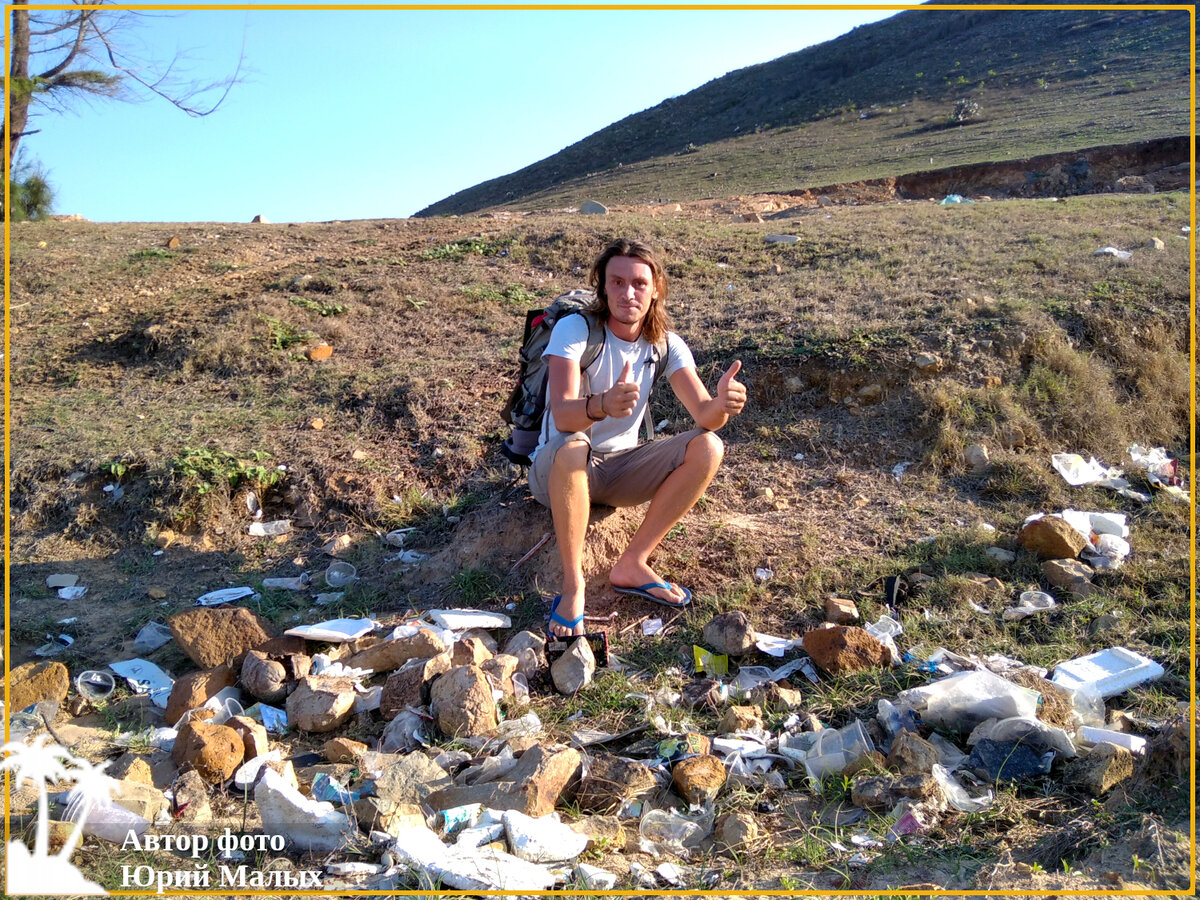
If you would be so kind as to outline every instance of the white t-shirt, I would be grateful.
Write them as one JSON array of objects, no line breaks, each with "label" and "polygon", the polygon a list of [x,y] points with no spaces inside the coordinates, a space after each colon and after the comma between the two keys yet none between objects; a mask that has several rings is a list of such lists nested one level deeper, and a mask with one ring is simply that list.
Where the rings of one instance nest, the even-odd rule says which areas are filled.
[{"label": "white t-shirt", "polygon": [[[628,360],[632,363],[633,380],[639,384],[640,392],[638,403],[629,417],[608,417],[592,424],[589,428],[593,451],[604,452],[631,448],[637,445],[640,427],[654,379],[653,346],[643,338],[631,343],[617,337],[605,325],[605,340],[599,355],[586,372],[586,382],[580,387],[583,392],[597,393],[612,388]],[[587,322],[583,315],[567,315],[555,325],[543,356],[556,356],[579,362],[586,348],[588,331]],[[675,332],[667,332],[668,361],[664,372],[664,382],[679,369],[695,366],[694,358],[683,340]],[[552,411],[548,403],[544,419],[539,449],[545,444],[555,428]]]}]

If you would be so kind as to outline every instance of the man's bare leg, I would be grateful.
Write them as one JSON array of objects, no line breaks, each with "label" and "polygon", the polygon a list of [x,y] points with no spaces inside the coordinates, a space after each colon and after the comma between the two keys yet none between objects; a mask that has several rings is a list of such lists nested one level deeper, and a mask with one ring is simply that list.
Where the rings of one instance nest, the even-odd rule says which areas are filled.
[{"label": "man's bare leg", "polygon": [[[584,441],[572,441],[562,446],[555,456],[548,483],[552,517],[562,565],[563,575],[561,598],[557,608],[557,615],[570,622],[583,614],[585,602],[585,584],[582,566],[583,549],[590,513],[590,497],[587,478],[587,464],[590,452],[590,446]],[[549,630],[556,635],[584,634],[582,622],[572,631],[552,620]]]},{"label": "man's bare leg", "polygon": [[[688,444],[683,463],[668,476],[653,497],[645,518],[610,573],[610,581],[614,586],[635,587],[652,582],[664,582],[649,565],[649,558],[664,537],[694,505],[713,480],[723,458],[723,443],[715,433],[707,432],[693,438]],[[651,593],[673,603],[683,601],[685,594],[676,584],[670,591],[652,588]]]}]

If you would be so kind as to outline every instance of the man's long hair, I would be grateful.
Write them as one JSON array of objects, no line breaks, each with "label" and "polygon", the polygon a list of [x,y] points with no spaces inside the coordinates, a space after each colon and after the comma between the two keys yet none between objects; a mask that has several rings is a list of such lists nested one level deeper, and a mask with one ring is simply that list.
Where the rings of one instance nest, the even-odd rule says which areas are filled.
[{"label": "man's long hair", "polygon": [[602,323],[607,322],[609,315],[608,299],[606,293],[606,271],[608,262],[615,257],[623,256],[636,258],[651,268],[656,295],[644,320],[641,336],[653,345],[664,341],[671,324],[665,303],[668,293],[667,279],[664,269],[649,246],[639,241],[621,238],[613,241],[601,252],[590,270],[589,281],[597,300],[586,310]]}]

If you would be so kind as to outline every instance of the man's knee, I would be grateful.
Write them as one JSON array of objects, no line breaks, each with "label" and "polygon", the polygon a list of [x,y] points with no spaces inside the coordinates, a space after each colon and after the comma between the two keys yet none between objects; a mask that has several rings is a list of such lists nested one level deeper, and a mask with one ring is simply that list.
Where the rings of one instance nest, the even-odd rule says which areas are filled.
[{"label": "man's knee", "polygon": [[553,462],[554,469],[569,471],[579,471],[586,468],[590,453],[590,446],[586,441],[577,440],[564,443],[556,452]]},{"label": "man's knee", "polygon": [[685,457],[693,460],[715,470],[721,463],[724,453],[724,444],[721,438],[714,432],[703,432],[689,442]]}]

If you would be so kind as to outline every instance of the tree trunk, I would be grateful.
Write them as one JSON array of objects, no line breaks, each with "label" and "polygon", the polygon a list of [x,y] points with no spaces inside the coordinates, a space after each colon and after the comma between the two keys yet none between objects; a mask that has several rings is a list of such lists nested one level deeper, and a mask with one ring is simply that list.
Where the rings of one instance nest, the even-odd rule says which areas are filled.
[{"label": "tree trunk", "polygon": [[13,0],[10,70],[9,117],[6,126],[8,141],[8,154],[9,173],[16,155],[19,142],[28,122],[28,111],[32,96],[32,86],[29,82],[30,42],[29,12],[25,7],[28,0]]}]

